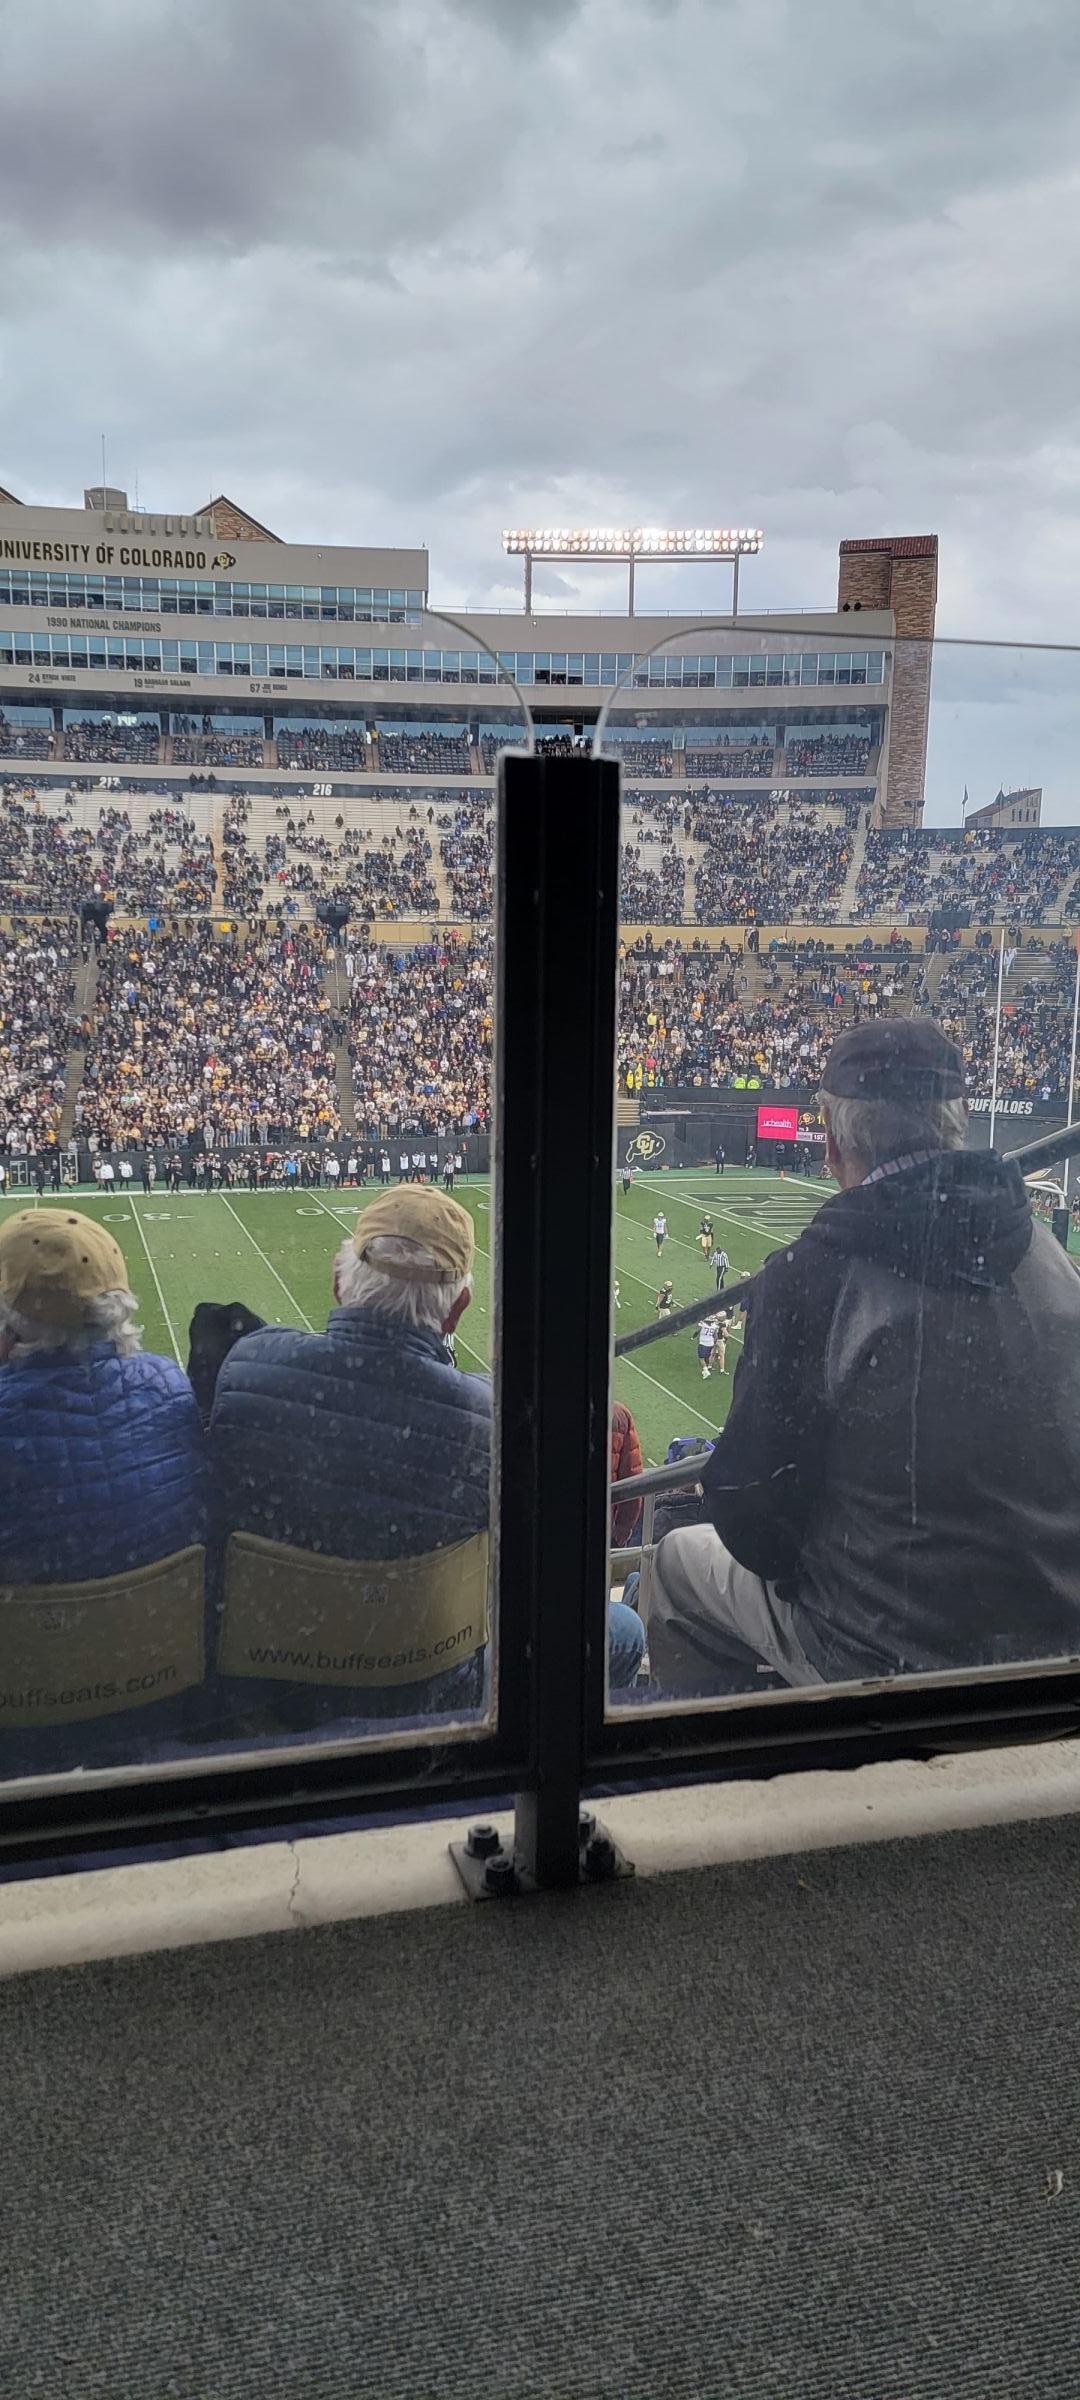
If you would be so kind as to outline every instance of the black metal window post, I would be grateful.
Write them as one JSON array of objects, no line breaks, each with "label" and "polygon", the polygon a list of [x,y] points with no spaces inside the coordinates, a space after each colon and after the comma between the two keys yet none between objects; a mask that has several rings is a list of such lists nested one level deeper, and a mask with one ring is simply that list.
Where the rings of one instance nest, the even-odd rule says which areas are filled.
[{"label": "black metal window post", "polygon": [[616,989],[618,960],[619,774],[617,763],[576,757],[528,758],[510,753],[501,758],[498,796],[495,1213],[497,1241],[495,1343],[501,1411],[498,1576],[502,1630],[524,1617],[530,1673],[530,1784],[517,1801],[515,1839],[518,1866],[541,1886],[565,1886],[579,1880],[579,1801],[589,1728],[602,1722],[606,1663],[606,1514],[610,1469],[609,1376]]}]

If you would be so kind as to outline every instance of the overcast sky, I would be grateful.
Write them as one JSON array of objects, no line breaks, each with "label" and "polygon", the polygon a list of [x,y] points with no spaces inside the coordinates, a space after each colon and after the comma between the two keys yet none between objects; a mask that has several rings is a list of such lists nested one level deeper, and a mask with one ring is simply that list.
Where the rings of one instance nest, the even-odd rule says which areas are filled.
[{"label": "overcast sky", "polygon": [[[744,605],[776,609],[834,604],[837,542],[846,535],[935,531],[941,536],[940,631],[991,638],[1074,639],[1079,515],[1080,9],[1063,0],[630,0],[80,0],[0,0],[0,480],[26,501],[76,503],[101,468],[153,510],[192,508],[224,489],[287,539],[428,544],[434,596],[458,605],[515,605],[521,581],[499,550],[506,523],[760,524],[768,546],[744,574]],[[946,813],[953,781],[1047,780],[1055,815],[1079,819],[1067,763],[1080,749],[1075,661],[1040,666],[1041,691],[1021,700],[1019,674],[1002,675],[1010,706],[967,676],[963,727],[947,681],[933,761],[934,813]],[[726,576],[653,569],[638,604],[726,606]],[[552,606],[620,604],[622,578],[557,569],[536,585]]]}]

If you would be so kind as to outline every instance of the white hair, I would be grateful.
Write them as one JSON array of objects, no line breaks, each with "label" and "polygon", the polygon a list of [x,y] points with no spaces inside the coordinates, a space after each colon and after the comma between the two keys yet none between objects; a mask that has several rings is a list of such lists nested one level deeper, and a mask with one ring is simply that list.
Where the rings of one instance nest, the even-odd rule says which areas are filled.
[{"label": "white hair", "polygon": [[82,1353],[96,1342],[107,1341],[120,1357],[129,1357],[141,1351],[142,1330],[133,1323],[138,1304],[132,1292],[118,1289],[100,1295],[84,1303],[80,1326],[44,1326],[24,1317],[0,1298],[0,1341],[10,1340],[9,1360],[17,1361],[38,1353]]},{"label": "white hair", "polygon": [[846,1159],[854,1160],[866,1172],[890,1160],[916,1153],[961,1150],[965,1145],[969,1109],[963,1097],[923,1104],[840,1097],[823,1092],[820,1105],[837,1151]]},{"label": "white hair", "polygon": [[371,1239],[365,1259],[359,1257],[350,1239],[344,1242],[335,1260],[335,1283],[339,1306],[372,1309],[410,1325],[441,1332],[461,1294],[472,1290],[472,1276],[439,1281],[408,1280],[378,1272],[378,1259],[430,1268],[436,1264],[431,1252],[408,1238],[388,1235]]}]

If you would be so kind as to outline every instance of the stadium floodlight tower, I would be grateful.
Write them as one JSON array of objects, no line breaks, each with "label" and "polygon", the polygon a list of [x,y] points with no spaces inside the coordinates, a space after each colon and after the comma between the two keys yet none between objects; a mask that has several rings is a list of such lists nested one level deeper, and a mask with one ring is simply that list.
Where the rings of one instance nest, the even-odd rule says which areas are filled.
[{"label": "stadium floodlight tower", "polygon": [[635,615],[635,566],[640,559],[653,563],[697,563],[724,562],[732,565],[732,616],[738,614],[739,566],[741,558],[761,552],[764,537],[760,529],[669,529],[648,527],[633,529],[577,529],[559,528],[503,530],[504,552],[524,558],[524,613],[532,613],[532,575],[534,559],[542,558],[563,561],[622,561],[628,564],[628,616]]}]

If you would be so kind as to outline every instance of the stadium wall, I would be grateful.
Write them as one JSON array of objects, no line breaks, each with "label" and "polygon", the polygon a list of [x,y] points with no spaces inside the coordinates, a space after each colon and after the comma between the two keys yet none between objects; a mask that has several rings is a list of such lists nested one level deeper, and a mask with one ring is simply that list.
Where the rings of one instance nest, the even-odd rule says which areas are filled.
[{"label": "stadium wall", "polygon": [[[741,1090],[670,1089],[655,1105],[643,1106],[639,1126],[618,1128],[618,1163],[629,1162],[639,1170],[661,1172],[675,1168],[711,1168],[717,1143],[724,1146],[729,1167],[744,1164],[748,1142],[754,1142],[759,1162],[768,1165],[776,1160],[778,1144],[757,1140],[758,1109],[796,1110],[808,1120],[802,1137],[811,1141],[820,1114],[816,1087],[781,1090],[766,1086]],[[1003,1152],[1056,1131],[1065,1123],[1066,1105],[1064,1094],[1058,1107],[1040,1100],[999,1100],[994,1147]],[[985,1092],[972,1097],[968,1147],[976,1150],[990,1147],[990,1096]]]}]

